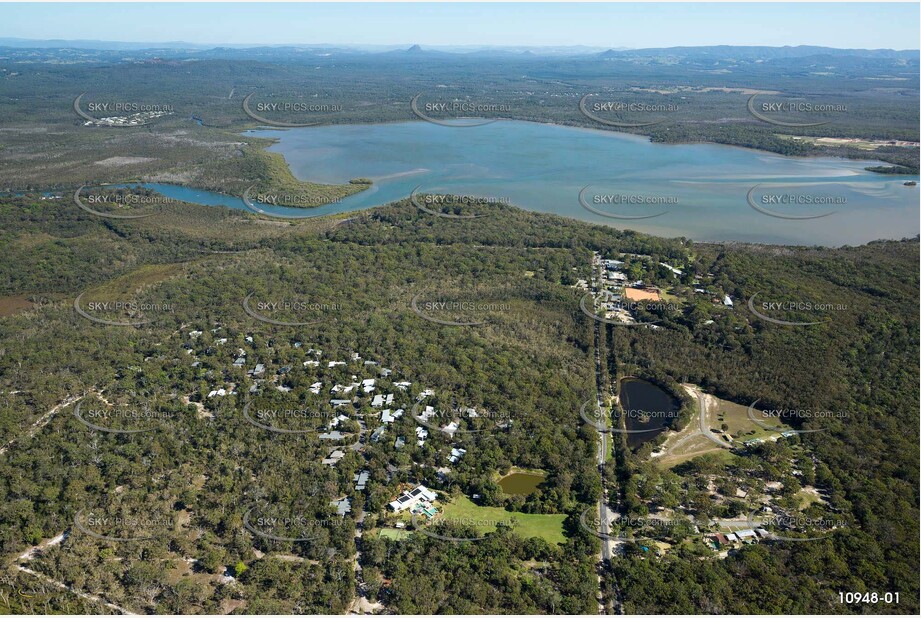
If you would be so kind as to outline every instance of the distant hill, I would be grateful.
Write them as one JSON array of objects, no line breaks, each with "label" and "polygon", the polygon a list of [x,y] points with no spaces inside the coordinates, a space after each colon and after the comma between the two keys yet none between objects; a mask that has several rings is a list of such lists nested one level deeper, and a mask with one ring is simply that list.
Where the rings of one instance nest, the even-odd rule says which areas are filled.
[{"label": "distant hill", "polygon": [[0,37],[0,47],[24,49],[76,49],[106,51],[137,51],[166,50],[205,53],[213,57],[232,50],[234,56],[251,51],[255,55],[279,55],[309,52],[349,54],[401,53],[405,54],[506,55],[551,57],[558,56],[591,58],[609,60],[641,58],[671,57],[689,60],[730,59],[749,61],[817,57],[846,57],[905,59],[918,59],[918,50],[877,49],[873,50],[835,48],[805,45],[776,47],[762,46],[730,46],[726,45],[691,47],[649,48],[634,49],[614,48],[603,50],[586,46],[500,46],[478,45],[428,46],[424,48],[415,43],[408,47],[397,45],[337,45],[325,43],[295,43],[270,45],[248,44],[204,44],[179,41],[163,42],[132,42],[92,40],[30,39],[11,37]]},{"label": "distant hill", "polygon": [[163,49],[182,50],[204,50],[214,48],[214,45],[190,43],[177,41],[173,42],[132,42],[85,40],[69,40],[57,39],[41,40],[10,37],[0,37],[0,47],[43,49],[79,49],[102,50],[133,50]]},{"label": "distant hill", "polygon": [[819,56],[834,57],[852,56],[897,59],[917,59],[919,50],[903,50],[881,49],[872,50],[860,49],[843,49],[808,45],[775,47],[763,46],[736,46],[720,45],[717,46],[654,48],[623,50],[610,49],[597,55],[598,58],[609,59],[667,56],[689,59],[713,59],[760,60],[795,59]]}]

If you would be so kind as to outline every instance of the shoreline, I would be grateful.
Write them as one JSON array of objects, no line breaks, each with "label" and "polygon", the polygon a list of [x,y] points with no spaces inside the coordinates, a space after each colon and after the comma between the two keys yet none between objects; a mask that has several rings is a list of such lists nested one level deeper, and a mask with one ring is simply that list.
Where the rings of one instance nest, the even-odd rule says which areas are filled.
[{"label": "shoreline", "polygon": [[[716,146],[740,149],[757,153],[763,153],[777,156],[792,160],[826,159],[855,162],[866,162],[871,165],[899,167],[899,164],[887,162],[879,159],[857,158],[820,153],[812,155],[787,155],[761,148],[706,140],[696,141],[663,142],[653,141],[650,135],[590,126],[586,124],[570,124],[558,122],[512,118],[497,118],[495,123],[523,123],[603,134],[624,139],[632,139],[644,143],[665,146]],[[384,121],[356,122],[322,124],[310,127],[281,128],[268,126],[251,129],[242,129],[237,133],[242,136],[257,131],[271,131],[283,134],[292,130],[319,129],[339,127],[388,126],[392,125],[422,123],[433,124],[419,118]],[[280,144],[281,135],[271,136],[251,135],[258,138],[271,140],[275,143],[265,146],[265,151]],[[865,169],[863,170],[881,177],[890,176],[919,176],[921,170],[906,174],[888,174]],[[299,178],[299,180],[321,184],[330,184],[330,183]]]},{"label": "shoreline", "polygon": [[[732,246],[771,250],[778,249],[801,250],[834,250],[846,248],[856,248],[879,242],[899,242],[910,241],[921,237],[921,230],[916,230],[914,236],[904,236],[897,238],[878,238],[855,244],[844,243],[839,245],[774,243],[736,240],[701,240],[678,236],[670,236],[614,227],[565,215],[534,210],[512,203],[502,205],[538,216],[559,218],[587,225],[603,227],[621,232],[628,231],[644,236],[669,240],[684,238],[698,245],[711,246]],[[192,202],[171,198],[175,201],[187,203],[197,206],[226,208],[268,220],[287,220],[291,222],[316,219],[327,217],[331,218],[366,212],[381,208],[392,207],[402,200],[395,200],[376,205],[326,214],[306,214],[315,209],[337,204],[332,202],[311,207],[284,207],[306,212],[303,216],[262,215],[242,207],[238,209],[220,204],[208,204]],[[242,204],[243,197],[184,184],[132,180],[120,182],[100,184],[99,187],[106,186],[158,184],[199,192],[209,193],[231,199],[240,199]],[[44,188],[17,195],[4,195],[0,192],[0,198],[7,197],[13,198],[50,192]],[[57,188],[49,191],[65,194],[73,191],[76,187],[63,189]],[[260,204],[261,206],[276,207],[270,204]],[[352,195],[362,195],[363,191]]]}]

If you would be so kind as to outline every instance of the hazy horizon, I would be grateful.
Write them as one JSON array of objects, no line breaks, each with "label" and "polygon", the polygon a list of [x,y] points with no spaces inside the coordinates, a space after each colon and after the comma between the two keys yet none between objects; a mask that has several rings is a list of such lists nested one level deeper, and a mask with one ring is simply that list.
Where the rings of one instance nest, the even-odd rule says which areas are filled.
[{"label": "hazy horizon", "polygon": [[415,44],[430,48],[556,48],[633,49],[716,46],[819,46],[840,49],[868,49],[917,50],[919,46],[919,5],[915,3],[766,3],[732,4],[708,3],[650,4],[525,3],[359,4],[191,3],[187,4],[115,3],[92,4],[0,3],[0,38],[48,41],[52,40],[160,45],[182,43],[197,46],[264,46],[401,47]]},{"label": "hazy horizon", "polygon": [[[803,44],[775,45],[712,44],[629,47],[614,47],[579,45],[534,45],[468,44],[436,45],[407,42],[383,44],[308,42],[258,43],[198,43],[182,40],[152,41],[103,39],[29,38],[0,36],[0,46],[6,41],[15,41],[23,43],[41,43],[49,45],[53,43],[93,45],[92,49],[107,50],[105,44],[131,46],[136,49],[179,48],[186,46],[202,50],[217,49],[222,47],[242,50],[260,48],[337,48],[369,52],[399,50],[417,46],[424,50],[441,51],[473,52],[483,50],[564,50],[575,52],[596,53],[610,50],[621,51],[641,51],[651,49],[726,47],[740,48],[751,47],[762,47],[780,49],[786,48],[811,47],[840,50],[905,52],[921,50],[921,45],[912,48],[888,47],[870,48],[862,47]],[[148,45],[152,47],[134,47]]]}]

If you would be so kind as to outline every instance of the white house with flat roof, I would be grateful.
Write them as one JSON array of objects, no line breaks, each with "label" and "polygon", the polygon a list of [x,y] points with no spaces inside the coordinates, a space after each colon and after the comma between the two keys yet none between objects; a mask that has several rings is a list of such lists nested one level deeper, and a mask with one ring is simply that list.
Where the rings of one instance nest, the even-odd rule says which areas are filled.
[{"label": "white house with flat roof", "polygon": [[404,413],[404,409],[399,409],[393,412],[389,409],[382,410],[381,421],[384,423],[392,423]]},{"label": "white house with flat roof", "polygon": [[420,502],[424,501],[431,502],[437,499],[437,495],[422,484],[412,490],[405,491],[395,500],[389,503],[389,507],[395,512],[401,512],[405,510],[410,509]]}]

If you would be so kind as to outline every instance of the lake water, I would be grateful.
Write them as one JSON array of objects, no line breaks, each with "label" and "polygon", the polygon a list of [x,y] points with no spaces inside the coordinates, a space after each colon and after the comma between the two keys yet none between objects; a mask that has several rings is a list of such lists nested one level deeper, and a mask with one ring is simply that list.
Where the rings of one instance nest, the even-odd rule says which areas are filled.
[{"label": "lake water", "polygon": [[[418,186],[420,192],[449,193],[498,198],[527,209],[668,237],[683,236],[702,241],[732,241],[835,246],[917,235],[919,228],[919,188],[902,185],[918,176],[892,176],[869,173],[863,169],[878,162],[823,158],[791,158],[753,150],[713,144],[669,145],[650,143],[647,138],[611,132],[514,121],[502,121],[477,127],[455,128],[419,122],[367,125],[336,125],[285,130],[258,130],[247,133],[280,140],[269,149],[283,154],[297,178],[322,183],[343,183],[360,176],[374,179],[374,188],[345,199],[329,212],[360,210],[406,198]],[[822,218],[803,220],[776,218],[757,211],[746,200],[750,190],[761,183],[752,199],[763,208],[783,215],[810,216],[835,212]],[[610,215],[633,217],[664,213],[651,219],[627,220],[596,214],[580,205],[579,194],[588,185],[583,197],[594,210]],[[609,204],[604,201],[621,195],[658,204]],[[771,202],[791,197],[795,200],[838,202],[831,205],[786,204]]]},{"label": "lake water", "polygon": [[[177,185],[158,183],[134,183],[111,185],[115,187],[140,186],[154,191],[174,200],[209,206],[220,206],[248,212],[255,212],[244,204],[242,198],[205,190]],[[336,203],[308,209],[300,208],[281,207],[250,200],[259,210],[269,213],[277,217],[294,219],[316,217],[352,211],[356,209],[341,203]]]},{"label": "lake water", "polygon": [[625,378],[620,381],[620,402],[625,418],[628,445],[632,450],[653,439],[666,430],[677,416],[681,403],[660,387],[648,381],[636,378]]},{"label": "lake water", "polygon": [[498,483],[502,489],[503,493],[511,495],[528,495],[534,492],[537,488],[545,479],[545,475],[519,472],[514,472],[500,479]]}]

